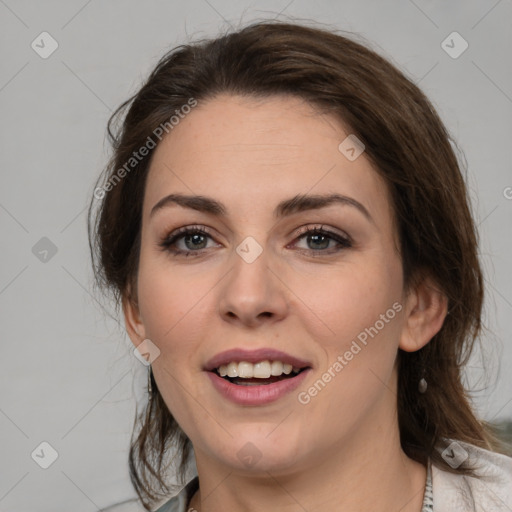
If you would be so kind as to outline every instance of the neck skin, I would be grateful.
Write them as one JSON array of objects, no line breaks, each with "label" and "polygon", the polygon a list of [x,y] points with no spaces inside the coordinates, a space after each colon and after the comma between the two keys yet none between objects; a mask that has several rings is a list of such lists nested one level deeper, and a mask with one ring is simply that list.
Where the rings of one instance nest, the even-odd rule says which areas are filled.
[{"label": "neck skin", "polygon": [[242,512],[265,511],[308,512],[328,510],[346,511],[405,512],[421,512],[426,478],[426,468],[406,456],[400,445],[395,395],[390,391],[387,395],[365,419],[363,424],[358,424],[351,434],[331,447],[328,453],[322,453],[304,469],[278,475],[268,471],[256,476],[239,475],[234,469],[220,464],[217,460],[208,457],[202,452],[195,452],[200,488],[193,497],[187,510],[193,509],[198,512],[216,512],[231,510]]}]

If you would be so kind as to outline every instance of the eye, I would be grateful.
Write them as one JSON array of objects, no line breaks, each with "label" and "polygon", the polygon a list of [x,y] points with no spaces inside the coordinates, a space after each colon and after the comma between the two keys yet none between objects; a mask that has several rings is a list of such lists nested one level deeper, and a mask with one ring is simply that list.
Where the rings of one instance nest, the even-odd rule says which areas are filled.
[{"label": "eye", "polygon": [[[316,256],[322,256],[319,253],[329,254],[340,251],[347,248],[352,247],[352,243],[349,237],[327,230],[321,226],[319,227],[307,227],[300,230],[299,233],[298,240],[306,239],[306,243],[310,242],[306,251]],[[328,251],[331,242],[337,242],[337,247],[332,247]]]},{"label": "eye", "polygon": [[[208,239],[214,240],[208,230],[203,226],[189,226],[180,228],[164,238],[159,244],[162,250],[169,252],[175,255],[193,256],[197,256],[207,249],[207,243]],[[315,256],[320,256],[335,253],[347,248],[352,247],[352,243],[348,236],[344,236],[329,230],[317,226],[315,227],[307,227],[299,230],[297,240],[305,239],[313,244],[313,248],[299,249]],[[337,246],[333,247],[329,247],[332,242],[336,242]]]},{"label": "eye", "polygon": [[[202,226],[190,226],[186,227],[180,228],[169,235],[162,240],[159,245],[164,250],[177,255],[183,255],[188,256],[194,254],[194,256],[206,249],[205,242],[207,238],[213,239],[212,238],[207,229]],[[181,241],[183,241],[185,247],[179,247]]]}]

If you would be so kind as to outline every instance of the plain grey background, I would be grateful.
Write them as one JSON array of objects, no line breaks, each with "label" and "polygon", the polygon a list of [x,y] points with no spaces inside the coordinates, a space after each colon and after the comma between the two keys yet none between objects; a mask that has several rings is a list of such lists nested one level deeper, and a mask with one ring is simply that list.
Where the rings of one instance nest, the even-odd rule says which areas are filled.
[{"label": "plain grey background", "polygon": [[[467,157],[468,184],[481,237],[481,254],[486,276],[486,323],[489,329],[482,341],[489,359],[490,387],[475,394],[480,415],[492,421],[512,417],[512,236],[512,190],[511,151],[512,141],[511,0],[474,1],[408,0],[387,1],[369,0],[322,1],[288,0],[229,2],[225,0],[67,1],[0,0],[1,68],[0,72],[1,140],[0,226],[1,230],[0,301],[1,341],[0,376],[0,512],[95,511],[134,497],[128,475],[127,454],[136,400],[144,400],[146,369],[135,357],[121,326],[104,315],[93,293],[86,232],[86,209],[96,178],[107,160],[106,123],[111,111],[132,94],[166,50],[191,38],[213,36],[231,24],[237,27],[264,18],[311,20],[365,36],[372,48],[391,60],[426,92]],[[484,384],[479,359],[474,358],[467,379],[475,390]],[[46,470],[35,462],[51,456],[53,447],[58,457]],[[54,39],[59,46],[47,59],[40,56],[51,49]]]}]

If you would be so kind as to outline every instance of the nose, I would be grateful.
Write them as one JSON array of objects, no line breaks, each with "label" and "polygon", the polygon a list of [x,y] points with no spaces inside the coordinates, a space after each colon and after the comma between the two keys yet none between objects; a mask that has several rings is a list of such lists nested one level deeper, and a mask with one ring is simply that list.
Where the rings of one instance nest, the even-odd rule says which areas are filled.
[{"label": "nose", "polygon": [[219,299],[218,303],[219,313],[224,320],[231,323],[251,327],[256,327],[264,322],[275,322],[281,320],[286,316],[289,306],[286,294],[287,287],[281,278],[274,262],[271,262],[266,250],[263,250],[255,260],[246,259],[234,251],[231,269],[218,287]]}]

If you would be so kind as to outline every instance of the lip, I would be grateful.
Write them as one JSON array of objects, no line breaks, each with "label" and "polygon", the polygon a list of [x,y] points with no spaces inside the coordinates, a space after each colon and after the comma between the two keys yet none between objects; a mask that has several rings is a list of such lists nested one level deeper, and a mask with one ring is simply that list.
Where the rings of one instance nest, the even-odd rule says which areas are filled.
[{"label": "lip", "polygon": [[[313,366],[308,362],[281,351],[270,348],[262,348],[255,350],[233,349],[222,352],[216,355],[208,361],[203,369],[210,372],[221,366],[234,361],[239,362],[245,361],[253,364],[258,362],[267,360],[272,361],[280,361],[301,369]],[[272,386],[274,384],[269,384],[264,387]]]},{"label": "lip", "polygon": [[225,398],[239,405],[252,406],[264,405],[273,402],[290,393],[298,387],[313,369],[309,368],[304,370],[294,377],[269,384],[246,386],[234,384],[223,378],[212,371],[207,371],[206,373],[216,390]]}]

